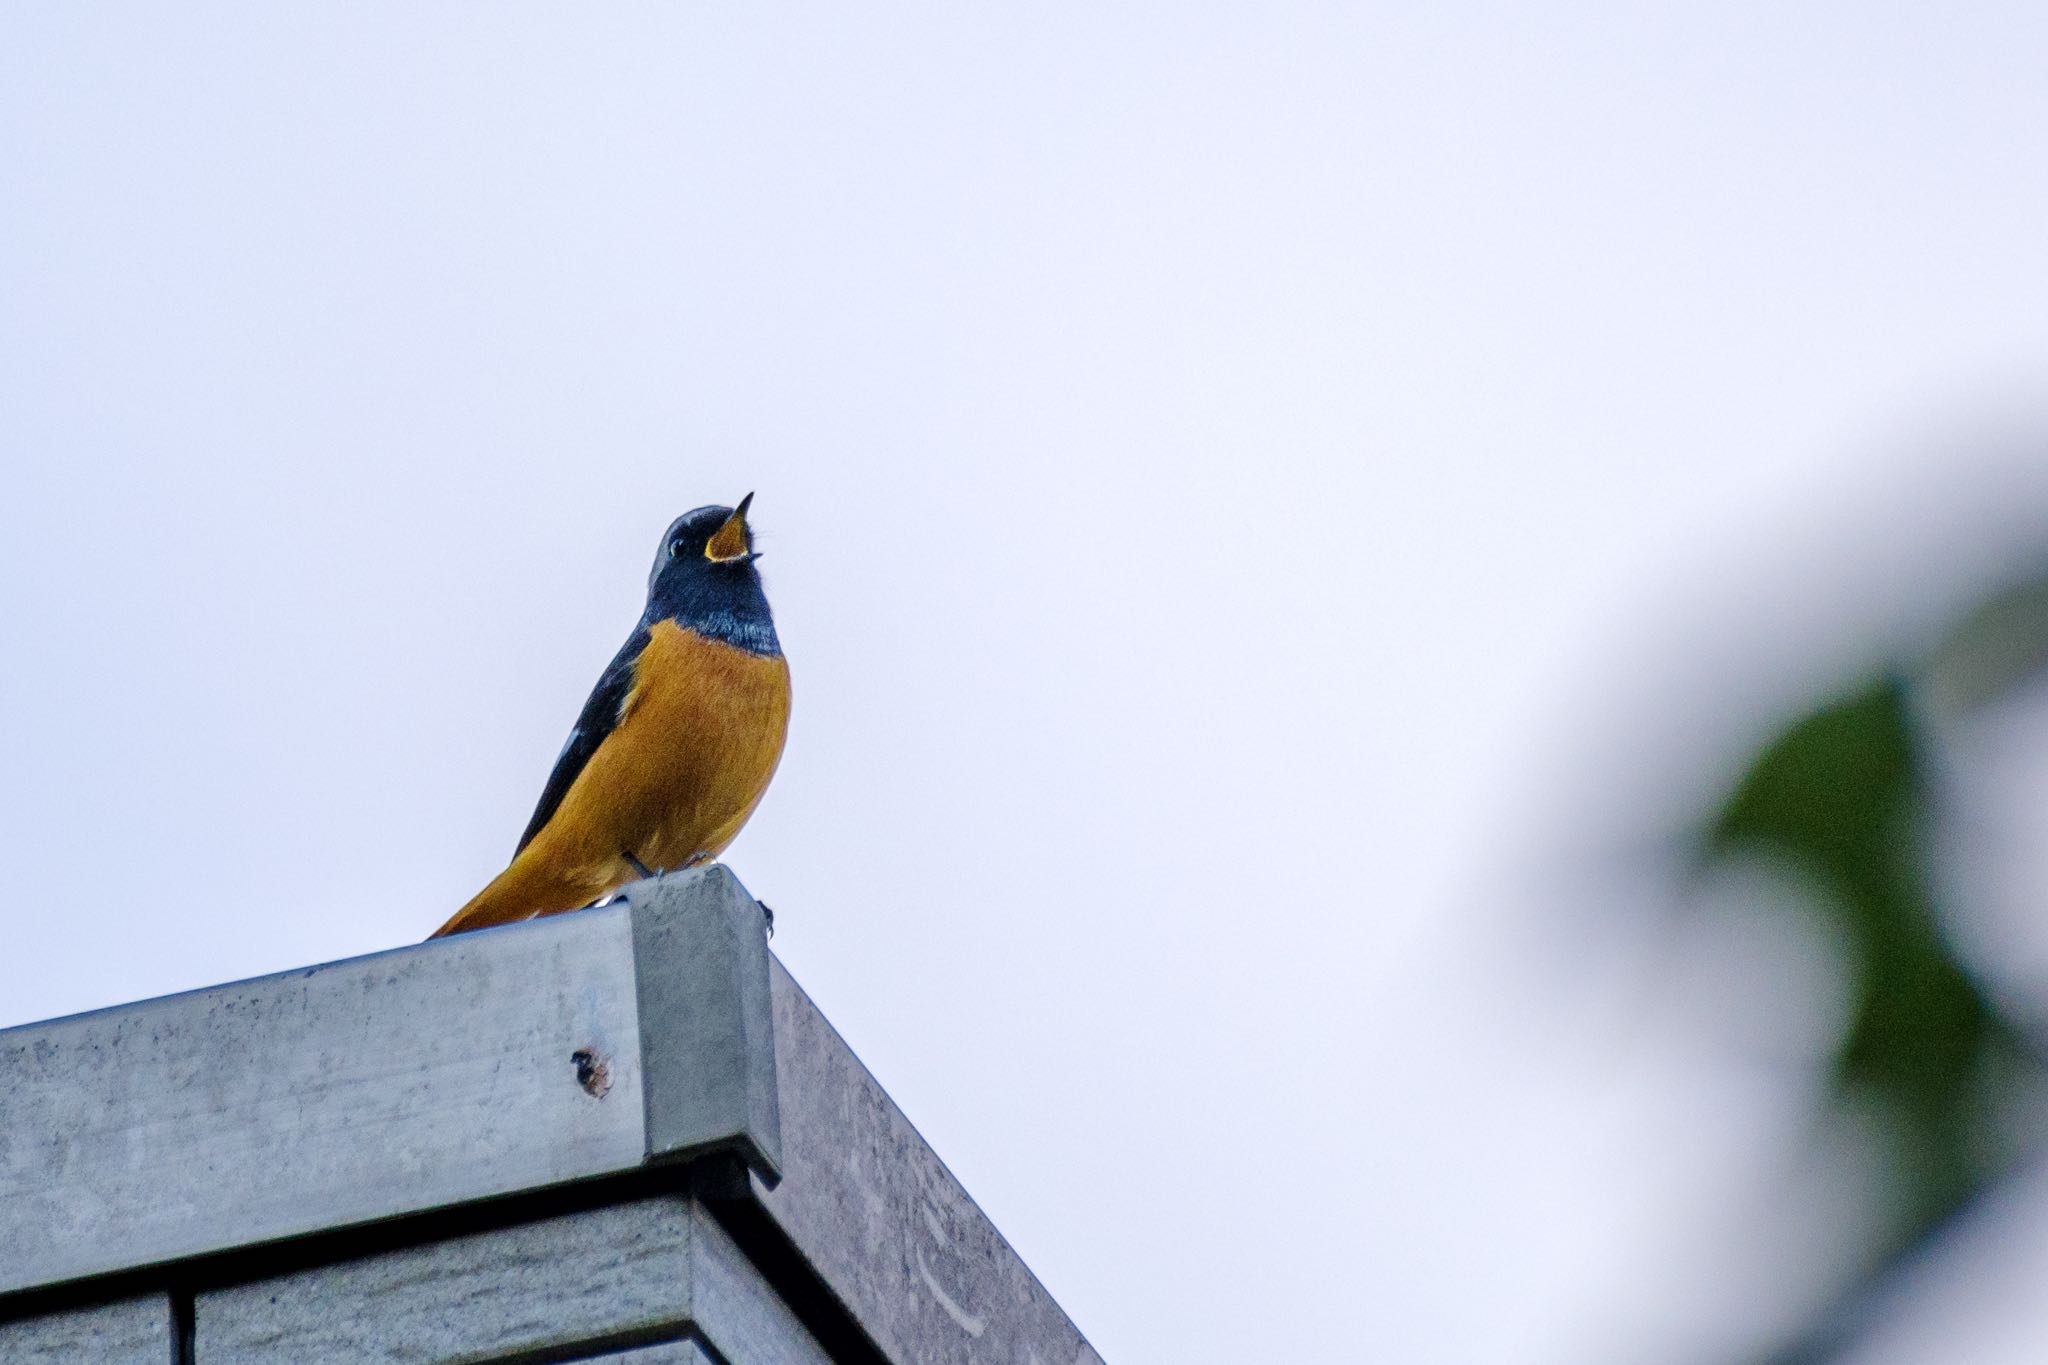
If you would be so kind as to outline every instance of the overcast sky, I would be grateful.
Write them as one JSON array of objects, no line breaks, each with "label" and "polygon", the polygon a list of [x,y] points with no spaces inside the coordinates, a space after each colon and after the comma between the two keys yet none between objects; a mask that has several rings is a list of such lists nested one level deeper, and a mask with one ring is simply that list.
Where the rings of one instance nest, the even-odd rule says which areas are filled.
[{"label": "overcast sky", "polygon": [[[677,512],[749,492],[797,703],[782,773],[726,862],[778,912],[777,951],[1111,1362],[1350,1359],[1510,1363],[1663,1357],[1725,1339],[1778,1262],[1728,1253],[1729,1221],[1777,1207],[1755,1168],[1800,1130],[1795,1089],[1705,1042],[1684,1009],[1644,1025],[1614,947],[1557,905],[1654,894],[1620,873],[1540,887],[1523,869],[1711,795],[1737,745],[1849,653],[1815,623],[1878,620],[1887,594],[1929,593],[1928,556],[1979,554],[2030,475],[1954,462],[1987,429],[2025,423],[2048,365],[2048,20],[2026,6],[1198,6],[14,6],[0,23],[0,622],[9,759],[0,791],[0,1025],[411,943],[502,867],[578,706],[635,618],[658,536]],[[1946,1360],[2037,1359],[2048,1317],[2019,1294],[1941,1329]]]}]

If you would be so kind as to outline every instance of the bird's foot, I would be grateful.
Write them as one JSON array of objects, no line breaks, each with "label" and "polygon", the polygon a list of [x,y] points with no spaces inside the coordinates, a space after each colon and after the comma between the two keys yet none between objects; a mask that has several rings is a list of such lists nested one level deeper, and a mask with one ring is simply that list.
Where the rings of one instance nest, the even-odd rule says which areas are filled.
[{"label": "bird's foot", "polygon": [[771,940],[774,936],[775,915],[772,909],[765,903],[756,901],[764,919],[767,937]]},{"label": "bird's foot", "polygon": [[630,851],[622,851],[622,855],[627,863],[644,879],[661,875],[656,871],[651,870]]}]

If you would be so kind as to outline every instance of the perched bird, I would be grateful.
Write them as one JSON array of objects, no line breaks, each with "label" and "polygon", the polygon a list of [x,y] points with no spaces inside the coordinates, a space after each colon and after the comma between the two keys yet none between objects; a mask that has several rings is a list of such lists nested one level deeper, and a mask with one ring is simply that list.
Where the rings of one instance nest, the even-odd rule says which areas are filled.
[{"label": "perched bird", "polygon": [[734,508],[704,506],[677,519],[667,530],[650,576],[647,606],[631,636],[602,675],[572,730],[508,867],[435,933],[437,937],[583,907],[636,878],[707,862],[731,843],[762,797],[783,751],[790,708],[790,679],[757,568],[747,516],[751,493]]}]

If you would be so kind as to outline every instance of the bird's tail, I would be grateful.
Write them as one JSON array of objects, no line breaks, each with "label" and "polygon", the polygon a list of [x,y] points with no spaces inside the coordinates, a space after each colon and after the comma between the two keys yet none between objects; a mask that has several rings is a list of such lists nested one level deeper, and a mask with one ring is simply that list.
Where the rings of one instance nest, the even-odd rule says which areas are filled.
[{"label": "bird's tail", "polygon": [[433,938],[525,920],[582,907],[601,894],[578,880],[559,875],[539,860],[521,855],[433,934]]}]

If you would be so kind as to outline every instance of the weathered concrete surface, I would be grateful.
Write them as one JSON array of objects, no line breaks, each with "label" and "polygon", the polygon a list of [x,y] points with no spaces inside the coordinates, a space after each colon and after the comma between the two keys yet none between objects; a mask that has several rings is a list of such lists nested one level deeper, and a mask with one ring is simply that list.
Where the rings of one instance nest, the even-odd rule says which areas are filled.
[{"label": "weathered concrete surface", "polygon": [[588,1365],[715,1365],[695,1342],[680,1341],[603,1355],[589,1359]]},{"label": "weathered concrete surface", "polygon": [[263,1365],[283,1361],[383,1362],[418,1365],[602,1340],[622,1332],[681,1328],[690,1318],[690,1218],[687,1199],[666,1199],[615,1206],[374,1255],[198,1295],[195,1301],[196,1355],[208,1365]]},{"label": "weathered concrete surface", "polygon": [[0,1362],[10,1365],[162,1365],[175,1361],[175,1331],[169,1295],[157,1292],[98,1306],[13,1321],[0,1321]]},{"label": "weathered concrete surface", "polygon": [[[715,1222],[686,1196],[661,1196],[381,1253],[198,1295],[195,1302],[196,1356],[201,1365],[271,1365],[285,1360],[353,1365],[451,1365],[544,1353],[591,1351],[660,1334],[697,1332],[729,1360],[770,1365],[829,1365],[829,1359]],[[683,1342],[645,1349],[687,1361]]]},{"label": "weathered concrete surface", "polygon": [[726,868],[714,867],[655,879],[626,888],[620,897],[630,903],[642,1040],[647,1152],[650,1157],[683,1157],[731,1146],[772,1184],[780,1161],[779,1115],[765,925],[761,909]]},{"label": "weathered concrete surface", "polygon": [[1101,1359],[778,961],[773,978],[779,1084],[782,1100],[783,1182],[772,1191],[756,1186],[764,1206],[891,1360],[929,1365],[1038,1361],[1041,1365],[1098,1365]]},{"label": "weathered concrete surface", "polygon": [[[628,887],[621,904],[0,1033],[0,1313],[18,1292],[121,1272],[120,1293],[155,1282],[193,1287],[201,1365],[256,1360],[469,1361],[651,1351],[644,1364],[687,1357],[693,1339],[732,1361],[819,1365],[825,1357],[769,1281],[690,1197],[661,1196],[645,1167],[714,1152],[742,1156],[753,1174],[707,1162],[686,1185],[720,1202],[719,1210],[835,1344],[853,1336],[834,1308],[808,1297],[812,1272],[893,1361],[1087,1365],[1098,1356],[766,948],[758,908],[726,869],[714,866]],[[346,1240],[348,1260],[248,1285],[249,1248],[582,1181],[593,1211],[375,1253],[376,1230]],[[168,1307],[162,1296],[0,1326],[0,1360],[168,1358]],[[764,1210],[809,1266],[798,1272],[759,1221]],[[344,1250],[333,1240],[296,1248],[294,1264]]]},{"label": "weathered concrete surface", "polygon": [[641,1168],[645,1162],[731,1147],[771,1180],[779,1144],[765,933],[759,909],[725,868],[713,866],[629,886],[625,903],[0,1032],[0,1295]]},{"label": "weathered concrete surface", "polygon": [[[623,911],[603,910],[448,940],[0,1032],[0,1228],[0,1293],[637,1167],[644,1155],[632,951]],[[572,1053],[582,1048],[611,1058],[609,1093],[600,1100],[578,1084]]]}]

